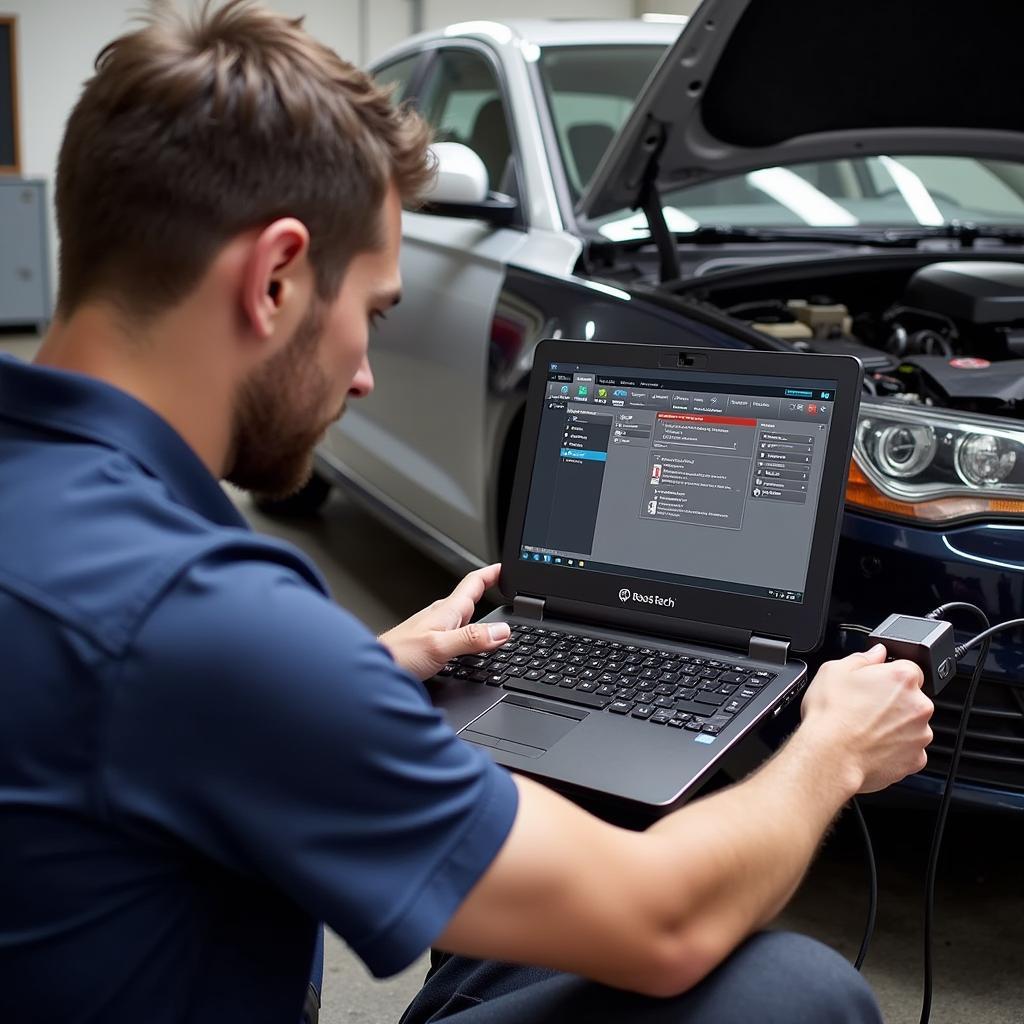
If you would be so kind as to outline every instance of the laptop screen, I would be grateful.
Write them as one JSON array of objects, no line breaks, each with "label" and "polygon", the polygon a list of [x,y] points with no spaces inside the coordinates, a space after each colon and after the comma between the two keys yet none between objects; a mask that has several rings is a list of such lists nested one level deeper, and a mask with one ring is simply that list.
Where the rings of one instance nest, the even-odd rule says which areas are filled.
[{"label": "laptop screen", "polygon": [[[548,363],[545,396],[518,558],[571,572],[581,569],[798,604],[804,601],[814,524],[838,382],[696,371],[646,370],[600,365]],[[673,601],[636,591],[630,603]]]}]

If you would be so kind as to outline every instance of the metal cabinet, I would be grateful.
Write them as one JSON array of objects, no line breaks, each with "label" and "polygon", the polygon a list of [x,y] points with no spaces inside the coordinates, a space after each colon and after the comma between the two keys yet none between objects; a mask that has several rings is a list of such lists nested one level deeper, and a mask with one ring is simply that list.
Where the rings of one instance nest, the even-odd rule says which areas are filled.
[{"label": "metal cabinet", "polygon": [[41,330],[51,318],[52,307],[46,214],[47,210],[45,185],[44,181],[0,177],[0,326],[27,326]]}]

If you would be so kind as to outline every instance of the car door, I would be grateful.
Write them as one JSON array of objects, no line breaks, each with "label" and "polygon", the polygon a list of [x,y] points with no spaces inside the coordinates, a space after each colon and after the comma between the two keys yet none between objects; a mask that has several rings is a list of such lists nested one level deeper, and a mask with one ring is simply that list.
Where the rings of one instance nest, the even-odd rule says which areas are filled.
[{"label": "car door", "polygon": [[[326,440],[329,455],[358,484],[412,521],[439,531],[468,551],[485,551],[489,543],[485,524],[487,464],[492,457],[485,436],[488,355],[492,320],[508,262],[525,242],[522,227],[497,227],[480,220],[454,218],[425,212],[404,212],[401,263],[403,283],[402,301],[371,334],[370,357],[376,384],[373,395],[353,405]],[[466,41],[436,49],[425,72],[417,72],[419,107],[434,128],[437,141],[456,141],[474,148],[488,169],[492,189],[522,199],[507,102],[497,61],[486,47]]]}]

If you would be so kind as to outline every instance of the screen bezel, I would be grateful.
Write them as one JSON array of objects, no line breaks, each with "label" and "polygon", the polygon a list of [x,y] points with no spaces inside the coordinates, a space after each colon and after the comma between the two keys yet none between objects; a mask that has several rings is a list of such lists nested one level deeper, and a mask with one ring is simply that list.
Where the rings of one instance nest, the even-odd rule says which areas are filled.
[{"label": "screen bezel", "polygon": [[[837,392],[829,431],[803,601],[799,603],[666,583],[639,582],[676,602],[672,611],[654,608],[628,609],[618,598],[619,590],[638,579],[627,575],[550,566],[521,560],[519,555],[546,391],[547,372],[531,373],[522,436],[503,551],[501,590],[509,599],[518,594],[592,604],[614,609],[626,629],[635,614],[649,623],[652,615],[784,638],[798,651],[811,651],[820,644],[825,626],[847,477],[862,386],[862,366],[852,356],[643,345],[634,343],[554,340],[540,341],[534,355],[534,368],[545,368],[552,362],[702,374],[708,372],[836,381]],[[692,357],[693,366],[675,365],[681,355]]]}]

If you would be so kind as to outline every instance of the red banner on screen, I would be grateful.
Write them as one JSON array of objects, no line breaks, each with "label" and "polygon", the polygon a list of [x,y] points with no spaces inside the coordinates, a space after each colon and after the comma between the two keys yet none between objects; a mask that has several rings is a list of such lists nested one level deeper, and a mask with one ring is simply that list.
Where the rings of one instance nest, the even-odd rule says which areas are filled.
[{"label": "red banner on screen", "polygon": [[697,423],[706,423],[736,426],[757,427],[757,419],[729,417],[711,414],[668,412],[659,412],[656,416],[660,419]]}]

